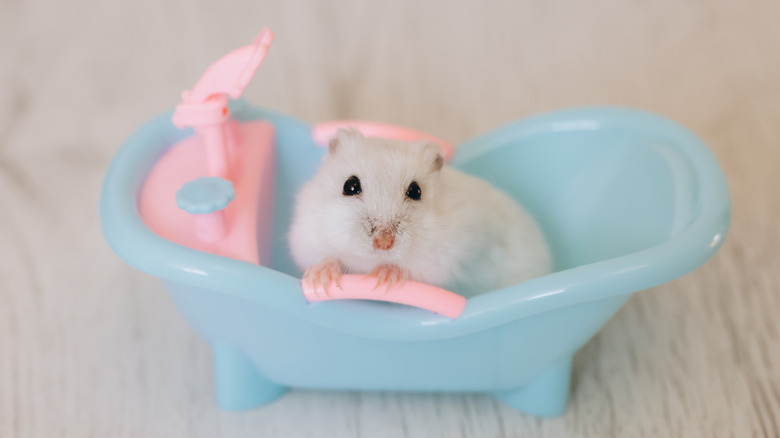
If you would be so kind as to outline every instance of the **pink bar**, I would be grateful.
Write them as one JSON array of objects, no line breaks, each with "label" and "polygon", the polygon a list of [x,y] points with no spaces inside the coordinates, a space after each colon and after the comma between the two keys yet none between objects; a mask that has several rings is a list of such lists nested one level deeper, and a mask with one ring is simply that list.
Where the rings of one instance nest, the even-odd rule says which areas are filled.
[{"label": "pink bar", "polygon": [[424,283],[408,281],[402,286],[396,285],[387,290],[387,286],[383,284],[376,287],[377,278],[361,275],[343,275],[340,281],[342,288],[331,283],[327,296],[322,286],[315,291],[310,284],[304,280],[302,284],[304,295],[307,301],[312,302],[331,300],[354,299],[383,301],[404,304],[428,310],[455,319],[463,312],[467,302],[466,298],[455,293]]},{"label": "pink bar", "polygon": [[374,122],[355,120],[342,120],[320,123],[312,126],[312,135],[315,142],[320,145],[327,145],[330,140],[335,137],[339,128],[353,128],[370,137],[377,137],[388,138],[407,141],[422,140],[426,140],[439,145],[445,162],[449,162],[455,152],[452,144],[432,135],[419,131],[396,125]]}]

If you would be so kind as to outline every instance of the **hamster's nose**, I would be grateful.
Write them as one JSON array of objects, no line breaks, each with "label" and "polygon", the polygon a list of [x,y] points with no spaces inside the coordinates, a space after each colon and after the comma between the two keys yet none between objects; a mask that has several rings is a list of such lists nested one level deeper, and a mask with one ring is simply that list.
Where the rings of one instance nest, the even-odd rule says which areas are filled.
[{"label": "hamster's nose", "polygon": [[383,228],[376,231],[374,235],[373,244],[373,249],[384,250],[388,250],[392,248],[394,244],[394,234],[391,230],[386,228]]}]

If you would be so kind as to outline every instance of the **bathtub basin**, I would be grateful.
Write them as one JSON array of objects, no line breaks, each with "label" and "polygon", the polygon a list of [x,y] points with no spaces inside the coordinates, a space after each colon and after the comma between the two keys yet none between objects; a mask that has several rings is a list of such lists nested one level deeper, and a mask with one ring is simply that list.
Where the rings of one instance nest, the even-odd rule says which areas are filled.
[{"label": "bathtub basin", "polygon": [[567,403],[572,356],[606,323],[634,292],[662,284],[692,271],[709,259],[723,243],[730,222],[730,201],[726,181],[713,155],[691,132],[668,120],[646,112],[615,108],[589,108],[560,111],[517,121],[460,145],[450,165],[485,178],[517,199],[537,218],[552,248],[556,272],[546,276],[470,298],[460,318],[452,319],[416,308],[365,301],[308,303],[301,292],[300,274],[289,256],[286,240],[295,194],[315,170],[324,151],[312,139],[312,126],[279,113],[233,102],[233,119],[241,124],[264,120],[273,126],[273,164],[272,186],[257,192],[271,198],[258,202],[271,218],[257,223],[258,263],[192,249],[159,236],[146,225],[139,211],[141,189],[154,166],[172,145],[193,133],[172,126],[170,112],[155,118],[138,130],[118,152],[105,179],[101,197],[101,222],[108,244],[127,264],[162,279],[174,302],[195,330],[211,345],[214,355],[217,404],[227,410],[243,410],[271,402],[291,387],[346,390],[489,392],[518,410],[541,416],[561,415]]}]

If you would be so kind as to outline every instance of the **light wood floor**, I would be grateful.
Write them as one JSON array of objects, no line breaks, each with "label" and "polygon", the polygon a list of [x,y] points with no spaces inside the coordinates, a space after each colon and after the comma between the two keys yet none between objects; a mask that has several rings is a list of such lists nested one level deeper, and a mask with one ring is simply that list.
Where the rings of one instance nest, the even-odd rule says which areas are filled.
[{"label": "light wood floor", "polygon": [[[0,0],[0,437],[445,437],[780,437],[780,220],[780,4],[776,0],[618,1],[423,2],[291,1],[202,2],[142,0],[102,1]],[[124,265],[105,245],[98,226],[98,195],[103,174],[121,142],[146,119],[174,105],[182,89],[190,87],[206,66],[228,50],[246,43],[264,24],[275,30],[278,40],[246,94],[250,101],[312,121],[354,117],[399,123],[423,129],[457,143],[519,117],[562,107],[599,104],[632,106],[658,112],[693,129],[711,146],[726,172],[733,195],[733,226],[722,251],[705,266],[680,280],[636,295],[576,357],[570,408],[562,418],[543,420],[515,412],[486,396],[294,391],[267,408],[237,414],[220,412],[213,401],[210,351],[185,323],[157,281]]]}]

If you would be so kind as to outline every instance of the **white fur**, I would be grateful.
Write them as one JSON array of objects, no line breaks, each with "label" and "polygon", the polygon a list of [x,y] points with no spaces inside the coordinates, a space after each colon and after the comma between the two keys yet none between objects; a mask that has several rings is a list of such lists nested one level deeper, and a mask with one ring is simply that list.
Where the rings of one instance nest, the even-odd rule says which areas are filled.
[{"label": "white fur", "polygon": [[[435,165],[439,147],[423,142],[407,142],[363,137],[358,131],[340,131],[336,143],[313,178],[298,195],[294,218],[289,238],[293,258],[302,270],[326,258],[337,258],[347,273],[366,274],[379,265],[395,265],[405,270],[411,279],[453,289],[468,294],[493,290],[549,273],[551,269],[550,252],[534,219],[507,195],[484,181],[446,166],[438,170]],[[377,250],[372,247],[371,227],[395,226],[395,245],[389,250]],[[343,183],[353,174],[361,180],[362,192],[359,196],[343,196]],[[420,201],[408,199],[405,195],[411,181],[416,181],[423,191]]]}]

